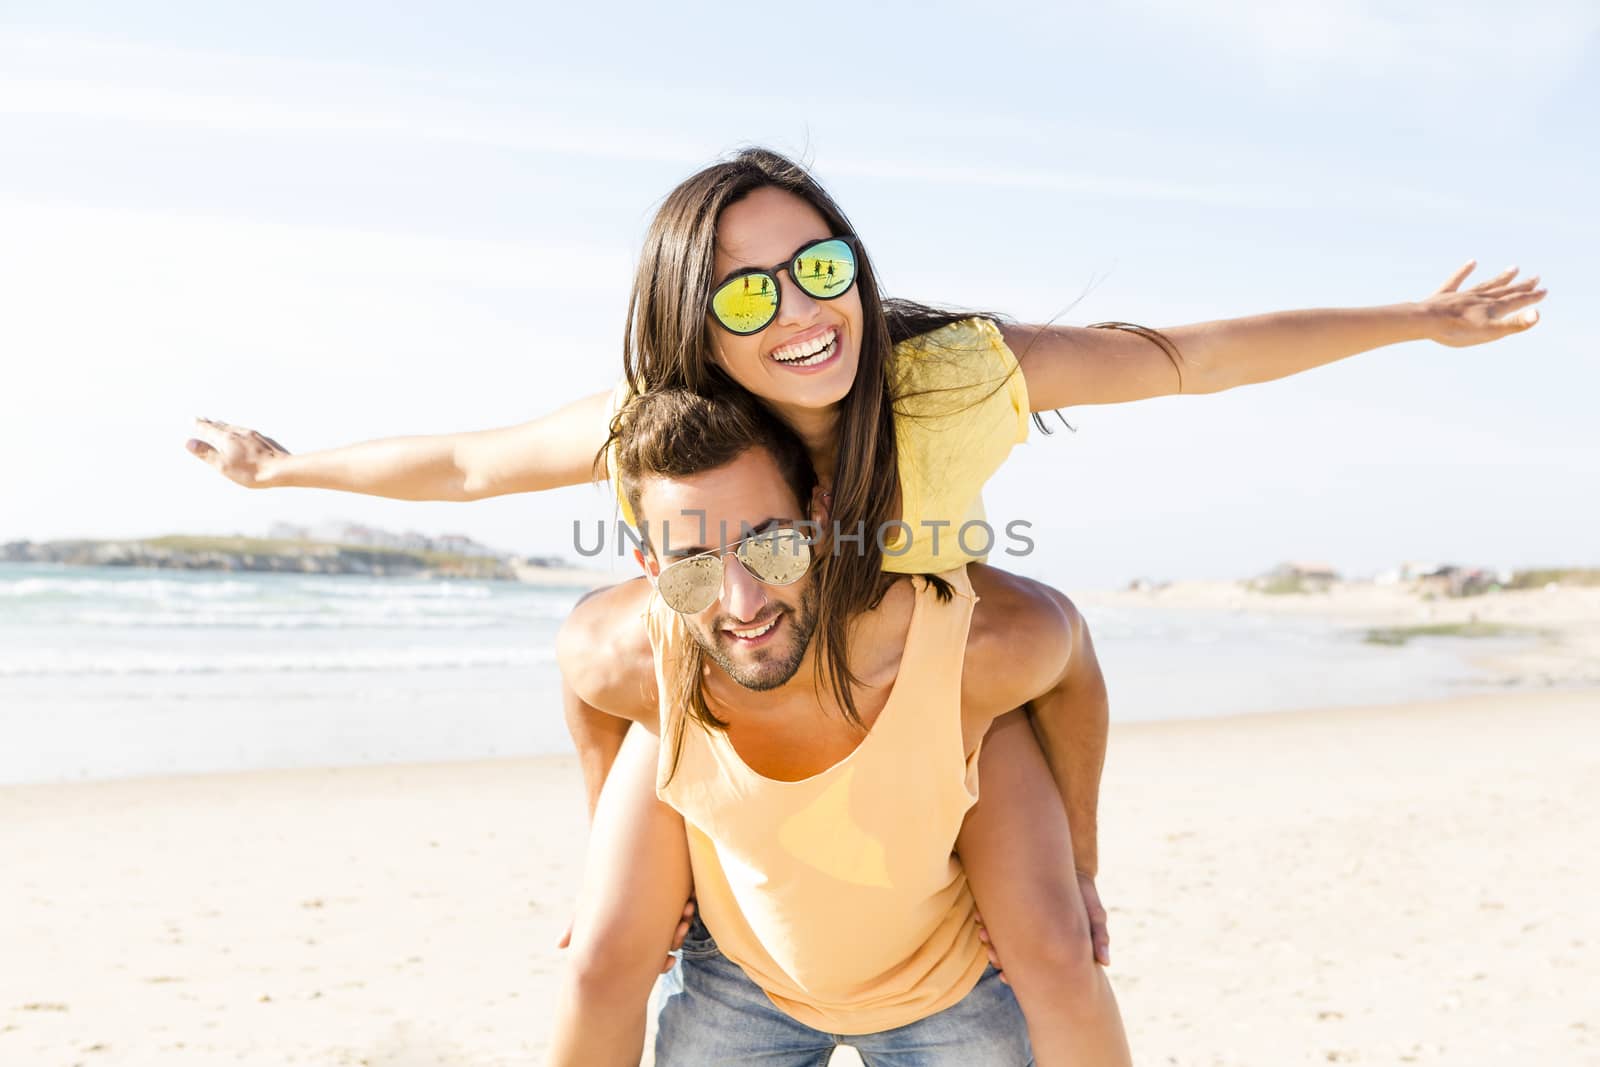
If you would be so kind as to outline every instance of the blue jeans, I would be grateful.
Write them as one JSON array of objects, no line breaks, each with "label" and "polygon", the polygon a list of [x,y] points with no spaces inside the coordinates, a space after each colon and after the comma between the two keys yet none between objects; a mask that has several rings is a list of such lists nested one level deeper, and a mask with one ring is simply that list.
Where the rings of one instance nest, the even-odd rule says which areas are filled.
[{"label": "blue jeans", "polygon": [[1024,1019],[1015,997],[991,965],[971,992],[949,1008],[899,1028],[874,1034],[841,1036],[812,1029],[782,1012],[718,947],[696,915],[676,965],[657,982],[657,1024],[656,1067],[744,1067],[822,1067],[838,1045],[854,1046],[866,1067],[1032,1067],[1033,1061]]}]

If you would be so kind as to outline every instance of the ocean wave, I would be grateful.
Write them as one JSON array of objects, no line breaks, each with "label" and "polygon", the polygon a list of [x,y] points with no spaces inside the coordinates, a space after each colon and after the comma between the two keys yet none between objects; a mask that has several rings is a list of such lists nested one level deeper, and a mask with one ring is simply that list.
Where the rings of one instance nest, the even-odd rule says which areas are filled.
[{"label": "ocean wave", "polygon": [[478,613],[451,615],[378,610],[357,613],[303,612],[255,609],[248,611],[156,611],[124,612],[100,610],[85,610],[62,614],[44,621],[59,625],[133,630],[166,629],[224,629],[278,631],[321,630],[447,630],[518,629],[546,618]]},{"label": "ocean wave", "polygon": [[[488,600],[507,593],[494,590],[483,584],[444,580],[413,584],[401,584],[392,579],[373,579],[385,583],[382,593],[384,597],[392,599],[443,600],[469,599],[474,600]],[[322,581],[298,579],[293,587],[322,597],[359,599],[370,597],[373,591],[371,586],[356,585],[340,579],[326,579]]]},{"label": "ocean wave", "polygon": [[260,588],[251,582],[236,580],[187,581],[173,579],[160,579],[48,578],[29,577],[10,581],[0,580],[0,597],[19,599],[28,598],[49,599],[98,597],[112,597],[128,599],[165,600],[176,595],[196,599],[213,600],[255,593]]},{"label": "ocean wave", "polygon": [[43,648],[29,649],[24,655],[0,654],[0,678],[156,675],[183,675],[425,671],[494,668],[527,668],[554,664],[555,649],[534,647],[489,649],[413,648],[401,649],[344,650],[324,653],[294,650],[248,652],[167,654],[144,651],[97,653],[75,649]]},{"label": "ocean wave", "polygon": [[[348,577],[292,578],[285,580],[278,576],[264,576],[264,580],[206,577],[177,578],[31,577],[0,580],[0,598],[17,599],[106,598],[163,602],[175,599],[214,600],[241,599],[291,599],[302,597],[363,600],[376,598],[392,601],[490,600],[498,596],[515,598],[523,587],[495,591],[483,584],[452,581],[406,582],[395,579],[353,579]],[[530,588],[522,595],[539,595]]]},{"label": "ocean wave", "polygon": [[217,627],[273,630],[371,628],[457,629],[512,628],[564,619],[577,593],[539,590],[523,586],[492,589],[482,584],[451,582],[415,584],[381,580],[369,582],[336,578],[272,580],[222,578],[124,579],[112,577],[32,576],[0,581],[0,627],[81,626],[100,629],[201,628]]}]

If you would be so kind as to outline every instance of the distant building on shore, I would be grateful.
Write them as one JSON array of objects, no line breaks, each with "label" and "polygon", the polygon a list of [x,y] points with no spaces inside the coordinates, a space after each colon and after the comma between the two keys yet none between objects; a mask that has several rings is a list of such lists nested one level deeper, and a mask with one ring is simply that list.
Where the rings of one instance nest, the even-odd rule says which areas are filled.
[{"label": "distant building on shore", "polygon": [[1331,564],[1324,562],[1292,561],[1281,564],[1272,572],[1273,576],[1296,578],[1303,581],[1331,583],[1339,581],[1341,577]]},{"label": "distant building on shore", "polygon": [[1425,561],[1407,560],[1397,566],[1381,572],[1374,577],[1374,583],[1380,585],[1392,585],[1416,582],[1426,576],[1438,572],[1443,565],[1435,561]]},{"label": "distant building on shore", "polygon": [[1274,593],[1314,593],[1325,592],[1340,580],[1340,576],[1330,564],[1323,562],[1301,561],[1288,561],[1280,564],[1272,570],[1250,582],[1249,587],[1259,592]]},{"label": "distant building on shore", "polygon": [[1429,573],[1420,576],[1415,580],[1416,591],[1426,596],[1460,597],[1477,595],[1499,589],[1508,581],[1498,572],[1487,568],[1452,565],[1439,567]]},{"label": "distant building on shore", "polygon": [[463,534],[446,534],[435,540],[433,550],[466,556],[483,557],[492,557],[500,554],[491,549],[480,544]]}]

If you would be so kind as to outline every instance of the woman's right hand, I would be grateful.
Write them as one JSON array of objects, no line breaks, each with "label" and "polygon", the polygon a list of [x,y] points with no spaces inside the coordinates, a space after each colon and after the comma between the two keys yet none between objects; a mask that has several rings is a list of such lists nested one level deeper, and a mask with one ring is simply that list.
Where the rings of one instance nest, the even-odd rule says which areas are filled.
[{"label": "woman's right hand", "polygon": [[186,441],[187,450],[211,466],[228,479],[247,488],[270,488],[272,468],[279,458],[290,455],[289,451],[273,439],[255,431],[210,419],[197,417],[195,421],[196,436]]},{"label": "woman's right hand", "polygon": [[593,394],[543,417],[512,426],[481,431],[383,438],[291,455],[280,443],[255,431],[208,419],[195,420],[196,436],[188,440],[186,449],[235,483],[251,488],[284,487],[324,489],[413,501],[471,501],[512,493],[539,491],[593,481],[595,455],[607,441],[611,392]]}]

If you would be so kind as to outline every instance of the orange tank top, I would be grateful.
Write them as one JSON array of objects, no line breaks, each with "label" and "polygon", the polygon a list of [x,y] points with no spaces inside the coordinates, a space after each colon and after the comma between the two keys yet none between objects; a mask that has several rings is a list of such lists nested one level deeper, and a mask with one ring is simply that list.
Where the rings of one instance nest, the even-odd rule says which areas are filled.
[{"label": "orange tank top", "polygon": [[[901,663],[889,696],[867,734],[847,757],[809,778],[789,783],[764,777],[747,767],[722,731],[704,729],[667,704],[674,643],[692,639],[676,615],[653,598],[648,623],[655,651],[663,742],[656,792],[685,817],[699,912],[719,947],[786,1013],[815,1029],[845,1035],[877,1032],[903,1026],[955,1004],[974,987],[988,963],[975,931],[973,898],[953,849],[966,812],[977,799],[977,752],[965,755],[961,724],[961,687],[965,645],[975,598],[964,567],[941,575],[957,592],[944,604],[920,576],[909,579],[917,585]],[[675,732],[683,728],[677,769],[669,776]]]}]

